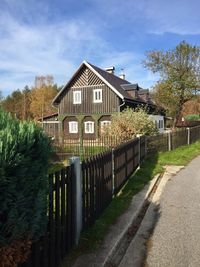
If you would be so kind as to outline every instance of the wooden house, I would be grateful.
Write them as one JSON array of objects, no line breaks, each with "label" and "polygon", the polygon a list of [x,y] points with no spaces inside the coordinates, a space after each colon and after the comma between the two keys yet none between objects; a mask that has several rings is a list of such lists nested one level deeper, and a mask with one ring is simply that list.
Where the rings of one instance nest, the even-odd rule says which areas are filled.
[{"label": "wooden house", "polygon": [[[114,67],[110,68],[104,70],[85,61],[83,62],[71,78],[53,100],[53,104],[58,110],[58,114],[53,117],[54,131],[55,132],[55,126],[59,132],[59,136],[69,140],[76,140],[81,138],[84,140],[98,139],[104,126],[110,123],[111,119],[111,114],[115,112],[120,112],[127,107],[135,108],[141,106],[147,106],[150,113],[155,112],[156,108],[155,104],[151,100],[149,96],[149,91],[141,88],[136,84],[132,84],[126,80],[124,75],[116,76],[114,73]],[[49,129],[51,123],[52,117],[43,118],[43,125]],[[50,135],[54,135],[54,133],[50,134],[50,130],[48,132]]]}]

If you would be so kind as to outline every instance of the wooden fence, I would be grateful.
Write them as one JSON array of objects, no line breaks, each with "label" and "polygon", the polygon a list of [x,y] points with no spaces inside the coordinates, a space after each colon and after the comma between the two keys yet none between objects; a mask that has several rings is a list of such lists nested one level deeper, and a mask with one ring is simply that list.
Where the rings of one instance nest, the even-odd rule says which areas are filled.
[{"label": "wooden fence", "polygon": [[[47,231],[44,237],[32,245],[32,252],[27,262],[22,265],[22,267],[58,267],[65,255],[67,255],[78,239],[77,234],[77,222],[80,222],[79,228],[84,230],[91,226],[102,213],[136,169],[145,158],[146,154],[150,154],[160,151],[165,151],[174,149],[179,146],[192,143],[200,139],[200,127],[195,127],[190,129],[180,130],[176,132],[164,134],[160,134],[152,137],[142,137],[128,141],[105,152],[100,153],[82,161],[82,163],[79,163],[80,173],[75,168],[76,164],[72,164],[58,172],[49,175],[49,183],[48,206],[47,214],[48,220]],[[82,182],[79,186],[81,190],[81,199],[80,204],[77,200],[76,193],[77,180]],[[81,210],[80,215],[82,217],[77,220],[77,209],[78,205]],[[78,172],[82,179],[77,179]]]},{"label": "wooden fence", "polygon": [[74,224],[73,217],[74,219],[73,211],[74,213],[73,192],[73,182],[74,176],[73,169],[73,165],[71,165],[54,174],[49,175],[49,193],[48,197],[47,220],[48,220],[47,229],[45,236],[38,241],[32,245],[32,251],[30,256],[27,262],[22,265],[24,267],[58,267],[64,257],[70,250],[74,244]]},{"label": "wooden fence", "polygon": [[82,220],[83,224],[83,229],[85,229],[89,226],[94,223],[94,222],[108,205],[112,199],[112,151],[108,151],[110,152],[105,152],[86,160],[82,162],[83,194],[83,201],[82,212],[83,216]]}]

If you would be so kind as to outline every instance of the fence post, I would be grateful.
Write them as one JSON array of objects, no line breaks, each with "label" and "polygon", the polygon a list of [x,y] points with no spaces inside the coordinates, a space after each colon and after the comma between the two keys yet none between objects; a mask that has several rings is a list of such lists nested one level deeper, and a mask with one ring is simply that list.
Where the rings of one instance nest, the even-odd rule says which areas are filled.
[{"label": "fence post", "polygon": [[169,131],[168,134],[168,151],[171,151],[172,149],[172,138],[171,131]]},{"label": "fence post", "polygon": [[80,157],[73,157],[71,158],[70,159],[70,164],[73,164],[74,166],[74,179],[72,179],[73,196],[74,206],[74,211],[75,237],[75,245],[78,245],[79,240],[82,228],[82,174]]},{"label": "fence post", "polygon": [[145,149],[145,159],[147,155],[147,137],[148,136],[144,135]]},{"label": "fence post", "polygon": [[141,140],[139,134],[138,136],[138,156],[139,160],[138,164],[139,162],[138,166],[140,169],[141,157]]},{"label": "fence post", "polygon": [[115,171],[114,156],[114,148],[112,148],[112,195],[114,195],[115,189]]},{"label": "fence post", "polygon": [[190,128],[188,126],[187,131],[187,144],[190,145]]}]

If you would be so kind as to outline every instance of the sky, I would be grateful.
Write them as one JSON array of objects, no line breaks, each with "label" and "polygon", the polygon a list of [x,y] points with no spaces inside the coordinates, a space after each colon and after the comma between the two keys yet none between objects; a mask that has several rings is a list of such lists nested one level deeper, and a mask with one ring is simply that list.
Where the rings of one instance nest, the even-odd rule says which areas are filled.
[{"label": "sky", "polygon": [[36,75],[53,75],[55,83],[60,86],[65,84],[84,60],[102,68],[115,66],[117,76],[123,68],[128,81],[139,84],[142,88],[151,88],[159,77],[144,68],[142,62],[145,58],[146,52],[152,50],[165,50],[173,49],[180,42],[184,40],[193,45],[200,45],[200,18],[199,14],[200,6],[199,0],[127,0],[34,0],[0,0],[0,90],[4,97],[18,89],[22,90],[26,85],[33,86]]}]

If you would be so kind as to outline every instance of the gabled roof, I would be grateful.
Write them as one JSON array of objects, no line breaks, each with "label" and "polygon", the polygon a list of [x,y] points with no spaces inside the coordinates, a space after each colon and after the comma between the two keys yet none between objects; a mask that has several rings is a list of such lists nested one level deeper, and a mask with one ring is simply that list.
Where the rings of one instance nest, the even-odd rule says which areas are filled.
[{"label": "gabled roof", "polygon": [[101,79],[114,91],[123,99],[126,98],[130,98],[130,97],[127,93],[123,88],[123,85],[127,85],[132,84],[126,80],[122,79],[117,76],[116,76],[113,74],[109,73],[105,70],[99,68],[89,63],[87,63],[89,68],[89,65],[96,73],[99,77]]},{"label": "gabled roof", "polygon": [[56,113],[53,113],[39,118],[38,121],[41,121],[45,119],[49,119],[55,117],[59,116],[58,115],[57,111]]},{"label": "gabled roof", "polygon": [[113,74],[109,73],[108,72],[93,65],[85,61],[82,62],[84,63],[82,63],[74,74],[64,87],[61,90],[53,100],[53,105],[55,105],[59,103],[62,95],[68,87],[68,86],[76,76],[78,73],[82,68],[84,66],[88,67],[91,71],[97,75],[102,81],[122,99],[131,99],[129,94],[124,90],[123,85],[127,85],[132,84],[126,80],[122,79],[118,77]]}]

